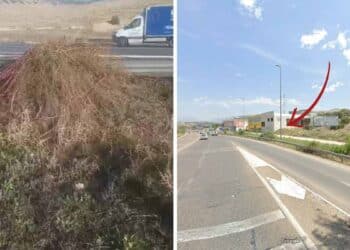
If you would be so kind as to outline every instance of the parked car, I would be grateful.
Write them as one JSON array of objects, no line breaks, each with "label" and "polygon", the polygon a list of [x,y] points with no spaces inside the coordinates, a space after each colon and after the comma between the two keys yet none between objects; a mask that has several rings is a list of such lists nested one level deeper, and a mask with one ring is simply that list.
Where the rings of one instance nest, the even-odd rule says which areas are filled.
[{"label": "parked car", "polygon": [[117,46],[124,47],[131,45],[141,45],[147,43],[165,43],[172,47],[173,47],[173,6],[152,6],[145,8],[142,14],[135,16],[130,24],[126,25],[123,29],[121,29],[114,33],[112,38],[117,44]]},{"label": "parked car", "polygon": [[215,131],[211,131],[211,136],[217,136],[218,135],[216,131],[214,130]]}]

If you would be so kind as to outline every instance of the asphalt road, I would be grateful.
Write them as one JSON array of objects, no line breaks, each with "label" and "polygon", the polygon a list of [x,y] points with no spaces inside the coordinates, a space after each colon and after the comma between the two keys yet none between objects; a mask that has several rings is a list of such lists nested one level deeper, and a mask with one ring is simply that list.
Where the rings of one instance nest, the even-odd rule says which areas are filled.
[{"label": "asphalt road", "polygon": [[[239,152],[233,147],[231,141],[221,137],[211,137],[206,141],[199,141],[178,153],[178,249],[265,249],[278,248],[285,244],[300,244],[301,240],[295,230],[286,218],[258,178]],[[258,218],[264,218],[261,222],[255,225],[254,221]],[[231,229],[227,228],[226,223],[230,223]],[[197,234],[190,230],[197,229]],[[202,239],[203,235],[209,237]],[[209,228],[215,226],[216,228]]]},{"label": "asphalt road", "polygon": [[[350,217],[345,214],[349,212],[350,194],[350,167],[345,166],[326,160],[269,144],[247,139],[234,137],[219,136],[210,138],[206,141],[194,141],[185,148],[179,143],[178,163],[178,249],[305,249],[306,245],[310,249],[350,249]],[[277,186],[272,186],[272,180],[280,181],[285,177],[296,180],[294,190],[303,191],[302,197],[296,198],[277,190]],[[267,215],[260,223],[256,223],[256,218]],[[282,216],[275,218],[280,211]]]},{"label": "asphalt road", "polygon": [[291,150],[287,150],[283,148],[254,140],[245,139],[236,137],[232,137],[229,139],[249,149],[251,152],[267,161],[272,165],[276,166],[290,176],[298,180],[303,184],[316,191],[325,198],[344,210],[350,215],[350,167],[346,166],[320,158]]},{"label": "asphalt road", "polygon": [[[94,42],[93,44],[100,46],[105,50],[104,54],[100,56],[108,57],[111,66],[115,65],[114,63],[117,59],[121,59],[125,66],[130,72],[143,75],[152,75],[162,77],[172,77],[173,73],[173,49],[165,46],[155,45],[136,46],[123,48],[117,47],[112,43],[101,42],[100,44]],[[0,66],[10,60],[22,55],[26,51],[34,45],[21,43],[0,43]]]}]

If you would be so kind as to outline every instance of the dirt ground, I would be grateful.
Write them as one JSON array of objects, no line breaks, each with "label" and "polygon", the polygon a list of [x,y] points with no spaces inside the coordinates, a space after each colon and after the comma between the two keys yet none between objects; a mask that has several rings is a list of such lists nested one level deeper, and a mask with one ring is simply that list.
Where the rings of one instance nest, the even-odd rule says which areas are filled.
[{"label": "dirt ground", "polygon": [[[82,39],[90,39],[111,38],[112,32],[118,29],[131,21],[132,17],[140,13],[143,8],[150,5],[159,4],[172,4],[173,0],[108,0],[87,4],[74,5],[72,4],[63,4],[57,5],[43,2],[23,3],[16,2],[8,4],[0,0],[0,42],[22,41],[31,42],[40,42],[48,40],[59,39],[64,37],[69,40]],[[114,14],[118,16],[120,21],[120,25],[113,25],[108,22]]]}]

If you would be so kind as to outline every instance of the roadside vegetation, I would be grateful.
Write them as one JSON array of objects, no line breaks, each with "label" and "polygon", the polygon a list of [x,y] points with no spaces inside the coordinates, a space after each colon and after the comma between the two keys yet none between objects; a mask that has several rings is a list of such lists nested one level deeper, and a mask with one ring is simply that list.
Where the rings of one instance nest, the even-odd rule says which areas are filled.
[{"label": "roadside vegetation", "polygon": [[241,136],[250,138],[255,139],[267,141],[287,147],[295,149],[306,153],[315,154],[320,156],[326,158],[346,163],[350,163],[349,161],[350,159],[345,160],[334,155],[321,152],[322,151],[326,151],[331,152],[336,154],[349,155],[350,157],[350,136],[344,145],[336,145],[321,143],[314,141],[308,141],[290,138],[284,138],[280,139],[279,136],[271,132],[260,133],[256,133],[247,131],[240,131],[236,133],[231,133],[231,135]]},{"label": "roadside vegetation", "polygon": [[109,69],[103,59],[98,57],[99,50],[91,47],[57,42],[37,46],[24,55],[21,59],[3,69],[0,74],[0,249],[170,249],[172,242],[172,89],[170,84],[160,79],[134,76],[125,72],[121,66],[117,71]]},{"label": "roadside vegetation", "polygon": [[[326,140],[330,140],[342,142],[347,142],[348,138],[350,135],[350,109],[340,109],[340,110],[325,112],[320,112],[319,115],[325,115],[323,116],[332,115],[338,116],[340,120],[340,124],[338,128],[314,128],[304,129],[305,128],[283,129],[282,131],[283,135],[314,138]],[[279,134],[279,130],[275,132],[276,135]]]},{"label": "roadside vegetation", "polygon": [[177,136],[179,137],[185,135],[186,131],[186,127],[183,125],[179,125],[177,131]]}]

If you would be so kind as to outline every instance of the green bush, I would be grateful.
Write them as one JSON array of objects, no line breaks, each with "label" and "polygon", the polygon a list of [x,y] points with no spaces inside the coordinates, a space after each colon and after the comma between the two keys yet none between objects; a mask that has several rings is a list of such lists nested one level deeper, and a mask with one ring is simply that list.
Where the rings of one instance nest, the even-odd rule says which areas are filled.
[{"label": "green bush", "polygon": [[313,141],[309,142],[305,147],[302,147],[302,151],[306,153],[314,153],[316,148],[317,149],[318,149],[320,145],[319,143],[315,141]]},{"label": "green bush", "polygon": [[265,132],[261,134],[260,137],[260,138],[265,139],[274,139],[275,137],[274,133],[272,132]]}]

